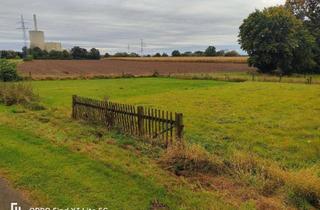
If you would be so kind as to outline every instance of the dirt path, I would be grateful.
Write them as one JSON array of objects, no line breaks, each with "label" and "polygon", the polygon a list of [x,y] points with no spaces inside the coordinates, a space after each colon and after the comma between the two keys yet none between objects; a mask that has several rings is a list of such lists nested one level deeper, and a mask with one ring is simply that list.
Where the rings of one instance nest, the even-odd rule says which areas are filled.
[{"label": "dirt path", "polygon": [[6,180],[2,178],[0,178],[0,210],[10,210],[11,206],[10,206],[12,202],[14,203],[18,203],[18,207],[19,205],[21,208],[21,210],[25,210],[30,208],[30,204],[23,199],[23,197],[21,193],[16,190],[12,188]]}]

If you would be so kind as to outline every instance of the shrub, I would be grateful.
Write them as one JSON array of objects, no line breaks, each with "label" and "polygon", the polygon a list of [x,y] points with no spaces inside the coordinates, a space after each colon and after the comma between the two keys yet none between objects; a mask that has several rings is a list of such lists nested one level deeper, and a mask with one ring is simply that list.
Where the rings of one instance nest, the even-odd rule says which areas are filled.
[{"label": "shrub", "polygon": [[28,106],[30,104],[35,105],[33,104],[39,101],[39,97],[35,94],[31,85],[23,82],[19,82],[21,83],[0,83],[0,102],[5,104],[5,105],[9,106],[17,104],[20,104]]},{"label": "shrub", "polygon": [[32,55],[28,55],[22,60],[26,62],[31,61],[33,60],[33,56]]},{"label": "shrub", "polygon": [[20,79],[20,78],[17,73],[16,64],[16,63],[8,61],[9,60],[4,59],[0,59],[0,81],[6,82],[11,81],[16,81]]},{"label": "shrub", "polygon": [[179,143],[170,146],[162,157],[160,162],[167,166],[165,167],[178,175],[196,173],[200,172],[220,174],[223,169],[223,162],[211,155],[203,148],[198,145],[191,145]]}]

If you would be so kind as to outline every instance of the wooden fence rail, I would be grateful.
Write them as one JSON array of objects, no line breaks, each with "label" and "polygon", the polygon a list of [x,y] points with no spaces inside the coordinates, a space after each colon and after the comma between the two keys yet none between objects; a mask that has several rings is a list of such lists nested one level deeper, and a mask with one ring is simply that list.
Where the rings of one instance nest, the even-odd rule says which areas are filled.
[{"label": "wooden fence rail", "polygon": [[79,119],[104,125],[109,129],[117,129],[126,134],[151,139],[158,139],[167,146],[175,140],[181,140],[183,137],[183,114],[179,113],[174,114],[171,112],[137,106],[115,103],[108,101],[102,101],[81,97],[74,95],[72,99],[72,117],[75,119]]}]

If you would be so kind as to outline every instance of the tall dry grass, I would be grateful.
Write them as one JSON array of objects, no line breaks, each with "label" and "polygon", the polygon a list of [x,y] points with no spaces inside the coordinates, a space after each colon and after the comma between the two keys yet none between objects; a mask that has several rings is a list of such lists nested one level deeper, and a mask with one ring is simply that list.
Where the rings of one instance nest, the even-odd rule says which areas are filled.
[{"label": "tall dry grass", "polygon": [[35,93],[31,84],[26,82],[8,83],[4,82],[0,83],[0,103],[2,103],[6,105],[7,106],[11,106],[16,104],[20,104],[28,108],[36,110],[40,110],[44,108],[43,106],[39,105],[39,96]]},{"label": "tall dry grass", "polygon": [[160,162],[162,164],[169,170],[178,175],[192,176],[194,174],[203,173],[215,176],[217,175],[221,175],[230,177],[236,181],[255,188],[261,195],[268,196],[274,195],[279,193],[294,205],[299,206],[304,200],[314,208],[320,208],[320,178],[316,176],[314,172],[308,169],[297,171],[289,171],[279,166],[272,162],[263,159],[255,155],[241,152],[237,152],[233,154],[228,158],[224,159],[213,154],[208,153],[205,149],[198,145],[181,144],[177,144],[167,149],[167,150],[162,156]]}]

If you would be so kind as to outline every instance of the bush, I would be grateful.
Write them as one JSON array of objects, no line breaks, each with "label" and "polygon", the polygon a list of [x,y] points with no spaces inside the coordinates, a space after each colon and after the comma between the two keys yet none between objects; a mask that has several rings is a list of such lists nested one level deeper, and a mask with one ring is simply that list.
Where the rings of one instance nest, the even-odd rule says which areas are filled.
[{"label": "bush", "polygon": [[33,60],[33,56],[32,55],[28,55],[22,60],[27,62],[29,61],[32,61]]},{"label": "bush", "polygon": [[44,108],[43,106],[39,104],[39,96],[35,94],[31,85],[27,83],[21,82],[17,83],[0,83],[0,103],[2,103],[6,105],[7,106],[11,106],[16,104],[20,104],[27,108],[34,110],[43,110]]},{"label": "bush", "polygon": [[11,81],[16,81],[20,79],[20,78],[17,73],[16,64],[16,63],[8,61],[9,60],[4,59],[0,59],[0,81],[6,82]]},{"label": "bush", "polygon": [[31,104],[33,106],[39,101],[39,97],[35,94],[31,85],[26,83],[21,82],[19,83],[0,83],[0,102],[5,104],[5,105],[9,106],[17,104],[21,104],[27,106]]}]

